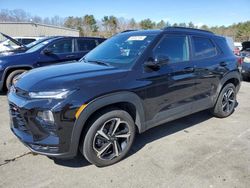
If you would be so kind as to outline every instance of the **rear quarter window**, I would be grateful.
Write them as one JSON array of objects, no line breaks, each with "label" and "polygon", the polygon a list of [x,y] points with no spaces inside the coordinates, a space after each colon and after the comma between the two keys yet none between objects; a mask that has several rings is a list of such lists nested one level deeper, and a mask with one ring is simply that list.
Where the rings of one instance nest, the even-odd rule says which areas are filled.
[{"label": "rear quarter window", "polygon": [[194,36],[192,37],[193,49],[193,54],[195,59],[202,59],[209,58],[213,57],[217,55],[217,51],[216,47],[212,41],[208,38],[202,37],[198,37]]}]

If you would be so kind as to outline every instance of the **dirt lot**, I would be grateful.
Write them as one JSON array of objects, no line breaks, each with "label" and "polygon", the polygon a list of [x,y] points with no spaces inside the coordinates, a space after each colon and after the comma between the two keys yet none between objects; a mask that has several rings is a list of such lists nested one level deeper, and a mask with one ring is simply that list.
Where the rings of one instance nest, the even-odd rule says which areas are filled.
[{"label": "dirt lot", "polygon": [[138,188],[143,187],[220,187],[250,187],[250,83],[244,82],[238,96],[238,100],[239,104],[234,114],[228,118],[224,119],[218,119],[213,117],[206,111],[195,114],[181,119],[152,129],[141,135],[138,135],[130,156],[117,164],[104,168],[98,168],[88,163],[83,157],[79,156],[75,159],[66,161],[60,160],[54,161],[44,156],[36,155],[32,155],[26,147],[22,145],[9,129],[9,120],[7,103],[5,94],[0,95],[0,187],[63,187],[76,186],[89,188],[92,187],[134,187]]}]

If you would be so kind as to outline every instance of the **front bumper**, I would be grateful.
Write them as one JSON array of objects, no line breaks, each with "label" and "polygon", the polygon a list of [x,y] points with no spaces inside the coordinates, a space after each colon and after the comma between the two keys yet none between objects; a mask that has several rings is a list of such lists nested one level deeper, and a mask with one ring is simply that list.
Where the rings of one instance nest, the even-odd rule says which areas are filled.
[{"label": "front bumper", "polygon": [[[70,118],[69,115],[71,111],[70,109],[66,110],[62,109],[64,105],[62,101],[62,107],[59,108],[58,101],[49,99],[33,100],[18,96],[16,93],[11,92],[8,94],[10,117],[11,122],[10,124],[12,132],[16,135],[23,144],[29,148],[32,152],[58,158],[70,158],[74,157],[77,153],[76,147],[71,145],[71,137],[74,124],[74,118]],[[38,111],[51,109],[55,108],[55,112],[54,110],[53,113],[55,119],[55,123],[54,127],[48,126],[42,124],[36,120],[36,115]]]}]

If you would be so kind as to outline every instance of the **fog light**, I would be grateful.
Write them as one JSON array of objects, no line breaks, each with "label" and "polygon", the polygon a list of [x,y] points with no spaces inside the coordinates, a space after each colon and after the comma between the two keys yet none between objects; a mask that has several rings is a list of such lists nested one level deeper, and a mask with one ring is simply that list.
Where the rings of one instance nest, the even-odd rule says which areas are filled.
[{"label": "fog light", "polygon": [[53,113],[49,110],[47,111],[41,111],[37,113],[37,117],[44,122],[50,124],[54,124],[54,120]]}]

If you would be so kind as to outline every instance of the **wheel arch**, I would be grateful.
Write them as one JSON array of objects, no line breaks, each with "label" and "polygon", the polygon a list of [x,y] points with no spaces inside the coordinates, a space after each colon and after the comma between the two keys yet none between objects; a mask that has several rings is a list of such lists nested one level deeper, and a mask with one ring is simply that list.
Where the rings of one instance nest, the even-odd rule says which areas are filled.
[{"label": "wheel arch", "polygon": [[16,66],[10,66],[5,69],[3,74],[2,77],[3,83],[4,85],[6,81],[9,74],[14,71],[17,70],[22,69],[26,70],[30,70],[34,68],[33,67],[29,65],[18,65]]},{"label": "wheel arch", "polygon": [[231,83],[235,85],[237,93],[239,91],[241,84],[241,79],[242,81],[241,74],[237,71],[233,71],[231,72],[230,72],[224,76],[221,80],[217,89],[216,95],[214,99],[214,104],[215,104],[218,98],[221,91],[226,84]]},{"label": "wheel arch", "polygon": [[119,92],[111,94],[99,97],[88,103],[86,107],[80,115],[78,119],[76,121],[74,125],[71,137],[71,149],[75,151],[72,152],[77,152],[78,146],[81,136],[82,132],[84,129],[87,123],[87,121],[91,119],[91,117],[99,111],[110,107],[117,107],[124,110],[128,112],[135,121],[136,126],[139,133],[145,131],[145,122],[144,111],[143,106],[141,100],[135,93],[131,92]]}]

